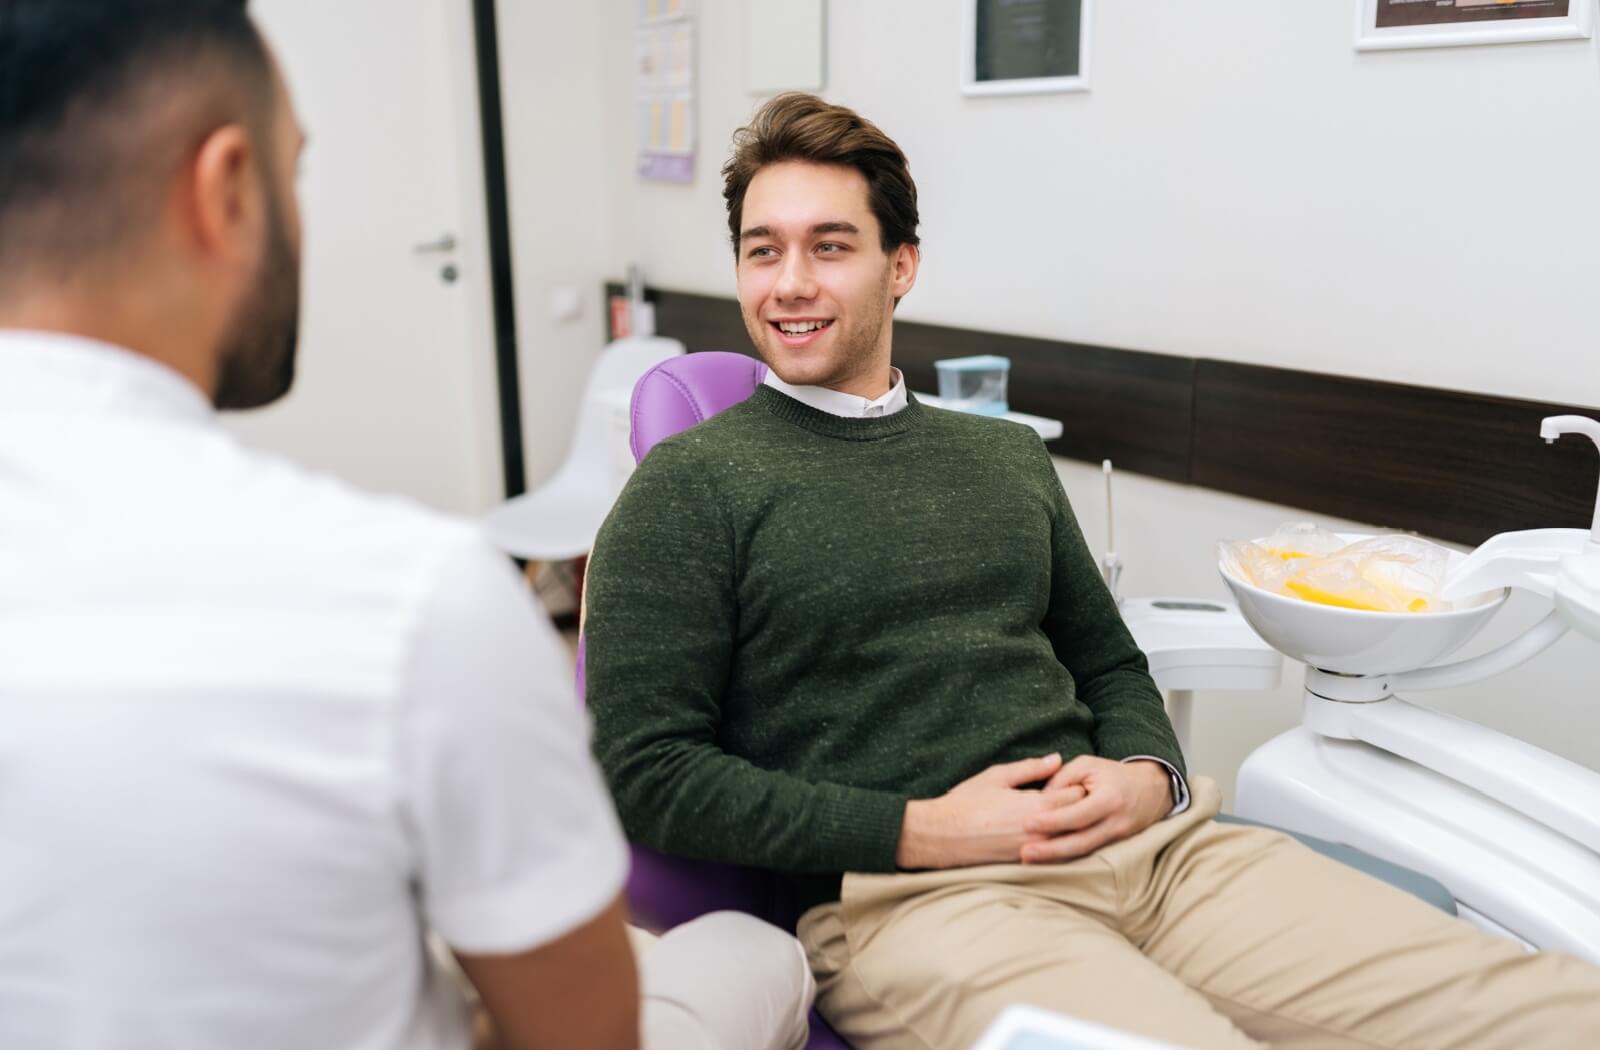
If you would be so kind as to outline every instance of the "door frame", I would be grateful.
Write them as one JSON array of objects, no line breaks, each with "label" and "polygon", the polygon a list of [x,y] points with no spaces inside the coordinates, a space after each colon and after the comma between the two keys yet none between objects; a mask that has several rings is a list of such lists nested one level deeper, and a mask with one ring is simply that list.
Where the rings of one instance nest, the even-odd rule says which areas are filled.
[{"label": "door frame", "polygon": [[524,493],[526,486],[520,399],[512,255],[500,77],[496,0],[474,0],[472,16],[483,169],[495,357],[495,367],[504,497],[508,499]]}]

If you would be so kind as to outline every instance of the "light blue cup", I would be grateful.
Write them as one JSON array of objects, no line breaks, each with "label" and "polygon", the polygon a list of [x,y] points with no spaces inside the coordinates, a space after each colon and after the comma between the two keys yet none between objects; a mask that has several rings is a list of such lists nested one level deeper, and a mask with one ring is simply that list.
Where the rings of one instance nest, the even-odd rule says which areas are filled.
[{"label": "light blue cup", "polygon": [[938,395],[946,408],[986,415],[1003,415],[1008,412],[1007,389],[1010,361],[1007,357],[992,355],[975,356],[935,361],[939,388]]}]

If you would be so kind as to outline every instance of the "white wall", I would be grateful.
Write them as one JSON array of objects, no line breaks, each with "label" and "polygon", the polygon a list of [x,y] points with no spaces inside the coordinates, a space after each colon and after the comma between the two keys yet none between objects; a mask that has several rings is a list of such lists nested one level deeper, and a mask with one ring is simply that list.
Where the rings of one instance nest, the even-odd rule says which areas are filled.
[{"label": "white wall", "polygon": [[[1096,3],[1091,93],[967,100],[958,92],[959,8],[955,0],[835,0],[828,8],[828,98],[856,107],[898,140],[910,157],[922,204],[925,262],[918,288],[900,308],[906,319],[1600,406],[1595,280],[1600,261],[1600,50],[1593,41],[1361,54],[1351,48],[1354,0]],[[700,0],[700,175],[692,190],[641,182],[628,171],[629,113],[612,113],[613,270],[636,258],[665,287],[728,295],[732,277],[717,173],[731,133],[760,101],[743,90],[742,5],[735,0]],[[633,4],[612,0],[613,37],[625,41]]]},{"label": "white wall", "polygon": [[[371,489],[404,493],[445,510],[474,514],[498,501],[502,492],[479,125],[469,7],[422,0],[356,0],[318,7],[293,0],[260,0],[252,9],[284,70],[310,142],[297,183],[305,232],[301,339],[296,384],[288,397],[268,409],[222,417],[243,438]],[[446,286],[438,274],[444,258],[415,255],[411,246],[446,233],[457,237],[460,281]],[[369,38],[383,25],[385,46],[364,59],[359,76],[351,76],[352,42]]]},{"label": "white wall", "polygon": [[[567,450],[584,379],[604,340],[605,325],[600,286],[610,270],[607,255],[615,210],[608,196],[608,171],[629,161],[616,147],[612,125],[629,110],[618,108],[632,63],[632,33],[618,37],[611,32],[614,4],[533,0],[500,0],[497,6],[504,122],[526,472],[530,488],[553,473]],[[551,298],[563,288],[578,292],[582,312],[576,320],[564,321],[552,317]]]},{"label": "white wall", "polygon": [[[910,156],[922,203],[925,266],[900,314],[912,320],[1600,406],[1600,330],[1592,285],[1600,271],[1600,50],[1594,41],[1367,54],[1352,50],[1353,0],[1097,3],[1090,94],[964,100],[957,89],[959,10],[955,0],[835,0],[828,6],[828,97],[856,107],[897,139]],[[731,296],[733,280],[718,173],[730,135],[762,100],[745,93],[742,6],[737,0],[698,0],[700,156],[694,185],[645,183],[632,175],[632,1],[612,0],[584,20],[599,42],[566,41],[547,77],[576,77],[563,118],[580,128],[579,145],[548,137],[571,169],[513,188],[513,206],[582,180],[579,202],[599,208],[608,243],[587,285],[639,261],[654,285]],[[1306,513],[1125,474],[1119,476],[1119,549],[1128,562],[1124,592],[1224,596],[1213,566],[1216,540],[1257,534]],[[1484,685],[1416,698],[1520,735],[1600,769],[1600,705],[1592,704],[1600,646],[1570,638],[1533,664]],[[1298,717],[1298,669],[1290,668],[1279,694],[1202,695],[1197,710],[1196,766],[1231,785],[1240,757]],[[1099,469],[1063,461],[1058,466],[1092,543],[1103,543]],[[606,127],[603,194],[592,187],[591,131]],[[1539,615],[1520,601],[1475,651]],[[519,268],[537,245],[518,243]]]}]

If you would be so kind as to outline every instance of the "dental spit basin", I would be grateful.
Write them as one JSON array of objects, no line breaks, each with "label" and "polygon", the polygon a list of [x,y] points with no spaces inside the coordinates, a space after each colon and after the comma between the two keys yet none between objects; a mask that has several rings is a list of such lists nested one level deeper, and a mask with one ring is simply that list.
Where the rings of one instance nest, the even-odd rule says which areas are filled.
[{"label": "dental spit basin", "polygon": [[[1274,593],[1234,577],[1219,562],[1219,570],[1246,621],[1269,644],[1289,658],[1341,675],[1379,675],[1412,670],[1439,662],[1472,639],[1503,606],[1508,590],[1488,591],[1457,600],[1452,611],[1401,613],[1354,610],[1315,603]],[[1348,544],[1372,538],[1369,534],[1339,533]],[[1465,556],[1452,551],[1449,564],[1452,568]]]}]

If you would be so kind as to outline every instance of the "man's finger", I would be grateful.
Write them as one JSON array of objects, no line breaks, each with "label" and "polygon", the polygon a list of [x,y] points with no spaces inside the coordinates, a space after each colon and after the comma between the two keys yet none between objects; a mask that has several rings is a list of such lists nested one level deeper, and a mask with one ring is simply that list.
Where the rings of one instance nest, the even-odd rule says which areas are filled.
[{"label": "man's finger", "polygon": [[1116,801],[1101,795],[1090,795],[1081,801],[1058,808],[1046,809],[1028,818],[1024,823],[1023,829],[1026,833],[1058,836],[1087,829],[1105,820],[1117,811]]},{"label": "man's finger", "polygon": [[1126,829],[1120,816],[1103,820],[1089,828],[1069,834],[1058,836],[1045,842],[1029,842],[1022,847],[1021,857],[1023,864],[1061,863],[1089,855],[1103,846],[1126,836]]},{"label": "man's finger", "polygon": [[1061,764],[1061,757],[1057,752],[1046,756],[992,766],[981,775],[1005,786],[1016,787],[1045,780],[1053,775]]},{"label": "man's finger", "polygon": [[1096,756],[1085,754],[1076,757],[1064,765],[1051,778],[1045,789],[1051,790],[1081,783],[1104,761]]},{"label": "man's finger", "polygon": [[1059,809],[1079,802],[1085,798],[1088,793],[1085,787],[1077,784],[1057,788],[1053,788],[1048,785],[1041,792],[1041,807],[1048,809]]}]

